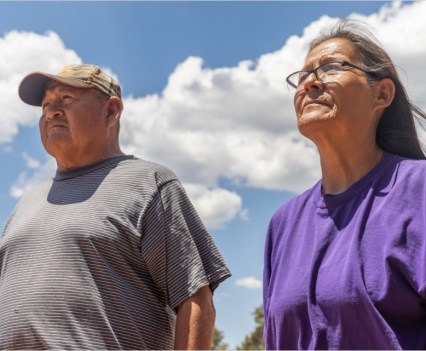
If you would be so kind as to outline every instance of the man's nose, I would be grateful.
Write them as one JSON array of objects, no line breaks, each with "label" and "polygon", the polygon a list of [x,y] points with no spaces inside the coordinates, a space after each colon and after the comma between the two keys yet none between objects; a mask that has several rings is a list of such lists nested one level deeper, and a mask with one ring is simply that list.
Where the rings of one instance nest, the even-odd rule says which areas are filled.
[{"label": "man's nose", "polygon": [[59,103],[55,102],[52,102],[45,110],[45,112],[44,112],[46,120],[49,121],[53,120],[55,118],[63,115],[63,111]]}]

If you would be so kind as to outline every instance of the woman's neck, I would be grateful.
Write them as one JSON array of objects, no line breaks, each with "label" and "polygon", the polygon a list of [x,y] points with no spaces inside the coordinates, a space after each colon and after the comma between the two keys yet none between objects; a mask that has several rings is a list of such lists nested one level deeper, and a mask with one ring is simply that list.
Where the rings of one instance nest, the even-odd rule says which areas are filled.
[{"label": "woman's neck", "polygon": [[356,182],[363,177],[377,165],[383,156],[383,150],[378,147],[375,143],[354,145],[349,145],[347,143],[340,148],[318,148],[320,153],[322,176],[322,185],[324,194],[337,194],[343,192]]}]

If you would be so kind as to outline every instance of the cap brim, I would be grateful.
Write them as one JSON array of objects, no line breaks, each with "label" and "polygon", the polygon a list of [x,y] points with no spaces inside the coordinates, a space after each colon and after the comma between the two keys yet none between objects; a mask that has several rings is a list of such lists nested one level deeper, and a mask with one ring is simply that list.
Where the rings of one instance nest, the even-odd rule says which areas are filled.
[{"label": "cap brim", "polygon": [[41,72],[34,72],[24,77],[19,86],[18,91],[19,96],[21,100],[30,105],[37,106],[41,106],[42,101],[46,90],[48,85],[51,81],[55,81],[64,85],[77,88],[94,88],[94,86],[71,78],[66,78],[48,74]]}]

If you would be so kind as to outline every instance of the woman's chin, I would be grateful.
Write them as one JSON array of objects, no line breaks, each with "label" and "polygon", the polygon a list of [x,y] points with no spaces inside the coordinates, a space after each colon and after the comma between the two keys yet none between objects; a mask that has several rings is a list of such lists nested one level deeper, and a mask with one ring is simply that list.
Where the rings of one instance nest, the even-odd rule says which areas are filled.
[{"label": "woman's chin", "polygon": [[301,134],[307,136],[306,132],[307,133],[311,133],[316,130],[323,128],[324,125],[329,123],[330,122],[332,118],[329,114],[307,113],[300,116],[297,121],[298,128]]}]

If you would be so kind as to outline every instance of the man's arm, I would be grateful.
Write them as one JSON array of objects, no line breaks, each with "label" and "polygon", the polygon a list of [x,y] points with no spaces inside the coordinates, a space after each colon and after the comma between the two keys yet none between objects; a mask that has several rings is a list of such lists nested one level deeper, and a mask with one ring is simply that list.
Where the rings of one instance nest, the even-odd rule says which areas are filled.
[{"label": "man's arm", "polygon": [[209,350],[211,347],[215,318],[215,311],[213,303],[212,294],[211,290],[209,286],[204,286],[197,291],[194,295],[187,299],[178,306],[176,325],[174,350]]}]

